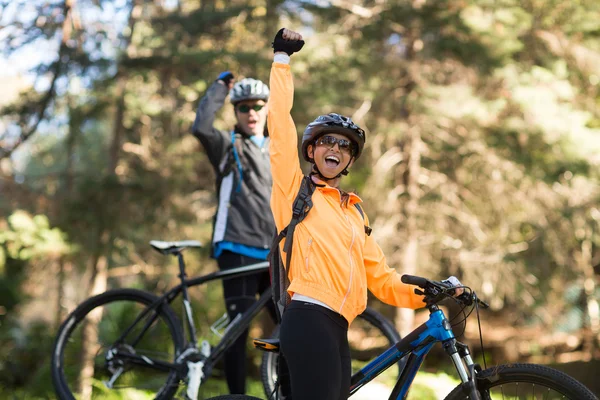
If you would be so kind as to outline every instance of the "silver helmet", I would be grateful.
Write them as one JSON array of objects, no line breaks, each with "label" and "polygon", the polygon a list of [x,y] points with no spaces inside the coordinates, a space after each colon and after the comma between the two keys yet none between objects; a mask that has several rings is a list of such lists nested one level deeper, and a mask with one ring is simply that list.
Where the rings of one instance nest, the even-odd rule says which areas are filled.
[{"label": "silver helmet", "polygon": [[240,81],[235,83],[230,92],[230,99],[231,103],[235,104],[241,101],[248,100],[262,100],[267,101],[269,97],[269,87],[261,81],[251,78],[245,78]]}]

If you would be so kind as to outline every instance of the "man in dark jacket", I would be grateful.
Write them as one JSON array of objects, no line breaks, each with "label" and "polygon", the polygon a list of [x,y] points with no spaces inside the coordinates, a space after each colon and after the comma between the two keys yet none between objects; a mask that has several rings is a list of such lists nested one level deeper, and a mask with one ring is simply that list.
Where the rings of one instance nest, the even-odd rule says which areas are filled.
[{"label": "man in dark jacket", "polygon": [[[202,144],[216,173],[218,204],[212,239],[213,253],[221,270],[257,263],[265,261],[275,232],[274,220],[270,208],[270,199],[272,182],[268,149],[269,139],[266,130],[267,103],[270,89],[262,82],[248,77],[234,84],[234,75],[224,71],[209,88],[200,102],[192,131]],[[256,295],[270,285],[269,276],[267,272],[241,278],[223,280],[224,294],[228,314],[231,320],[248,309],[256,300]],[[246,330],[225,355],[225,373],[231,394],[244,394],[246,377],[246,342],[248,333]],[[237,124],[231,132],[217,130],[213,126],[216,112],[223,107],[228,92],[234,108]]]}]

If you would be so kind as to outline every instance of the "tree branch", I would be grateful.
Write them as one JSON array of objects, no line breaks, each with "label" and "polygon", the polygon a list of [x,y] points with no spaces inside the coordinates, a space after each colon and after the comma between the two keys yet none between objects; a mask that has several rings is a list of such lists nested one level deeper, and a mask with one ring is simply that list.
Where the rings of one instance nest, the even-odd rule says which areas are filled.
[{"label": "tree branch", "polygon": [[71,14],[71,10],[76,0],[65,0],[63,7],[63,12],[65,16],[65,19],[63,23],[63,34],[61,38],[61,44],[58,53],[58,57],[53,66],[53,71],[54,75],[51,82],[50,87],[45,94],[40,100],[38,104],[35,123],[26,131],[21,133],[21,134],[17,141],[10,149],[0,148],[0,160],[11,156],[13,152],[36,132],[39,125],[44,118],[44,116],[49,105],[53,99],[57,80],[61,74],[64,64],[62,60],[68,49],[67,43],[68,39],[66,35],[67,31],[70,32]]},{"label": "tree branch", "polygon": [[376,15],[383,11],[384,7],[380,5],[371,8],[367,8],[349,1],[343,0],[331,0],[330,2],[332,5],[342,9],[345,9],[353,14],[363,18],[371,18]]}]

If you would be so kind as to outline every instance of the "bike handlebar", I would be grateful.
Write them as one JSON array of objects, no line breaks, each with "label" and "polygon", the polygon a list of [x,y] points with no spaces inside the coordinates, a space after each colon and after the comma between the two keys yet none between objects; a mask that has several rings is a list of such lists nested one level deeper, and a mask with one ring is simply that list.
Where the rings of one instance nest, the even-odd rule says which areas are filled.
[{"label": "bike handlebar", "polygon": [[[447,296],[451,290],[453,294],[456,288],[445,282],[432,281],[422,277],[410,275],[401,275],[401,282],[419,287],[425,290],[423,291],[415,288],[415,293],[423,295],[431,300],[433,300],[432,303],[436,303],[443,298]],[[474,291],[469,290],[465,290],[463,294],[462,294],[454,298],[464,305],[472,305],[474,301],[483,308],[489,308],[489,305],[485,302],[479,299]]]},{"label": "bike handlebar", "polygon": [[420,277],[411,275],[402,275],[401,277],[401,281],[406,284],[408,284],[418,286],[422,288],[426,288],[428,280],[425,278]]}]

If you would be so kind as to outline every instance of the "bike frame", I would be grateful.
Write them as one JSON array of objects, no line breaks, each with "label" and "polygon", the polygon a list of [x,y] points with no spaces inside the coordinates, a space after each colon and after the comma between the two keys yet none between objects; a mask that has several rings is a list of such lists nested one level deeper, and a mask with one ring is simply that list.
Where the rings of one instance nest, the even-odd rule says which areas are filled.
[{"label": "bike frame", "polygon": [[[183,372],[185,358],[193,354],[200,354],[198,361],[202,360],[205,377],[209,375],[214,364],[219,360],[226,350],[248,327],[251,321],[271,299],[272,288],[268,287],[260,296],[258,301],[228,325],[220,341],[204,358],[198,348],[191,304],[189,300],[188,288],[212,281],[236,278],[267,271],[269,262],[264,262],[212,273],[203,276],[187,279],[185,272],[185,264],[181,252],[174,252],[178,258],[181,283],[167,292],[147,307],[122,334],[109,352],[109,356],[119,356],[139,365],[166,371],[174,370]],[[352,376],[350,387],[350,396],[383,372],[397,363],[401,358],[408,356],[407,362],[388,400],[402,400],[406,398],[409,389],[425,357],[434,345],[440,341],[453,361],[461,379],[466,392],[474,389],[475,366],[470,356],[467,346],[456,340],[450,324],[443,313],[436,304],[432,303],[426,305],[430,312],[429,320],[420,326]],[[135,346],[159,315],[156,311],[164,304],[170,304],[182,293],[188,340],[184,332],[178,332],[184,337],[184,348],[182,353],[178,355],[174,363],[120,351],[118,345],[123,343],[135,326],[145,318],[144,325],[137,337],[126,343]]]},{"label": "bike frame", "polygon": [[[173,370],[179,369],[181,363],[189,350],[197,351],[198,347],[196,329],[193,320],[192,308],[187,289],[191,287],[201,285],[207,282],[218,280],[232,279],[267,271],[269,265],[266,261],[250,265],[212,273],[190,279],[186,279],[185,268],[182,254],[179,252],[175,254],[179,258],[180,275],[181,283],[168,291],[145,309],[121,335],[114,344],[125,343],[125,339],[139,322],[148,316],[144,326],[139,333],[129,344],[135,346],[143,336],[158,316],[158,312],[150,313],[157,310],[162,304],[170,304],[182,292],[188,338],[183,332],[185,346],[183,353],[179,355],[175,363],[152,359],[148,357],[119,351],[118,347],[112,350],[112,355],[127,359],[136,364],[162,370]],[[257,302],[250,307],[237,321],[231,322],[221,340],[211,351],[209,356],[205,362],[205,370],[208,372],[225,351],[248,327],[253,318],[264,308],[271,299],[272,288],[269,286],[260,296]]]},{"label": "bike frame", "polygon": [[351,379],[350,390],[350,396],[387,369],[394,365],[404,356],[408,356],[407,363],[400,376],[388,400],[402,400],[406,398],[409,389],[426,355],[436,343],[441,342],[444,348],[451,357],[463,383],[467,385],[468,391],[474,384],[474,364],[466,346],[456,340],[450,324],[441,310],[434,304],[428,306],[431,315],[427,321],[353,375]]}]

